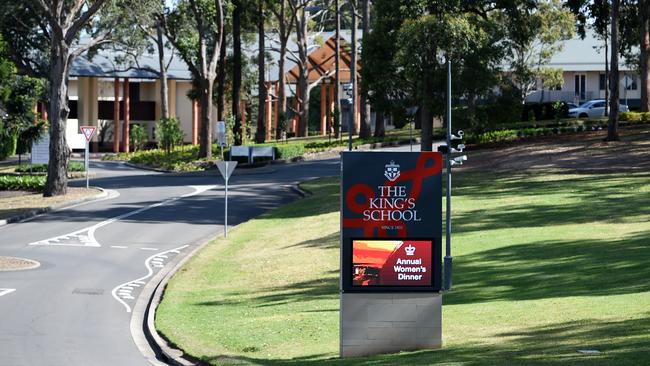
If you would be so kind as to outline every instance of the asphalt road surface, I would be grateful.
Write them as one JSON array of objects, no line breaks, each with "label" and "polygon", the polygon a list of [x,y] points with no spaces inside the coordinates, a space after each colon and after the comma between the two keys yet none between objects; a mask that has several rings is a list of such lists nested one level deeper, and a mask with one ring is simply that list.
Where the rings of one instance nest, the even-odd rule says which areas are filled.
[{"label": "asphalt road surface", "polygon": [[[149,364],[133,342],[130,330],[131,311],[144,285],[175,256],[186,255],[197,243],[223,232],[223,180],[218,174],[199,176],[183,176],[136,170],[119,163],[95,162],[90,167],[97,175],[90,183],[108,190],[108,198],[37,217],[25,222],[0,227],[0,255],[27,258],[41,262],[40,268],[22,271],[0,272],[0,366],[70,366],[105,365],[136,366]],[[319,177],[338,175],[340,168],[337,159],[236,170],[229,183],[229,225],[235,225],[298,197],[289,187],[299,182]]]}]

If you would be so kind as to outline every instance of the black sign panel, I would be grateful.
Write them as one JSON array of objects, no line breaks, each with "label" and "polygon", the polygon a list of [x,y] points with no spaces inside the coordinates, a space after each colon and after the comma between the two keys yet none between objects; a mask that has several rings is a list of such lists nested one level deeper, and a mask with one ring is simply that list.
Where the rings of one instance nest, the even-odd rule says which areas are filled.
[{"label": "black sign panel", "polygon": [[341,212],[341,289],[345,292],[362,292],[439,291],[441,287],[441,233],[442,229],[441,186],[442,156],[439,152],[343,152],[342,157]]}]

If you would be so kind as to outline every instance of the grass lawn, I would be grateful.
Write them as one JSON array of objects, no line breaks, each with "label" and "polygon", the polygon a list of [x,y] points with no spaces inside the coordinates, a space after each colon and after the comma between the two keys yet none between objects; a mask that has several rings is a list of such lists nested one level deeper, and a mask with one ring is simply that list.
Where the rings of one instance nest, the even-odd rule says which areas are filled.
[{"label": "grass lawn", "polygon": [[[170,283],[157,313],[156,326],[163,335],[191,354],[212,364],[330,365],[650,365],[650,174],[516,174],[460,173],[454,177],[454,290],[443,297],[443,349],[346,360],[337,359],[338,352],[339,188],[338,179],[325,179],[302,185],[315,194],[232,229],[227,240],[218,238],[188,263]],[[579,349],[598,349],[601,354],[589,355],[578,353]]]}]

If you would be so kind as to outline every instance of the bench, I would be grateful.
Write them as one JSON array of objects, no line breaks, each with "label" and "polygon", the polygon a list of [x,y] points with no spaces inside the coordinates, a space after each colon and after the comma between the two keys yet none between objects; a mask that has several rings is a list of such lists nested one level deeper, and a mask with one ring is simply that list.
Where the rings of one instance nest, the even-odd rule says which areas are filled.
[{"label": "bench", "polygon": [[232,146],[230,152],[230,161],[234,157],[246,157],[248,163],[254,162],[255,157],[268,157],[275,161],[275,148],[272,146]]},{"label": "bench", "polygon": [[251,147],[251,157],[250,162],[254,162],[255,157],[269,157],[272,159],[270,160],[275,160],[275,148],[272,146],[255,146]]}]

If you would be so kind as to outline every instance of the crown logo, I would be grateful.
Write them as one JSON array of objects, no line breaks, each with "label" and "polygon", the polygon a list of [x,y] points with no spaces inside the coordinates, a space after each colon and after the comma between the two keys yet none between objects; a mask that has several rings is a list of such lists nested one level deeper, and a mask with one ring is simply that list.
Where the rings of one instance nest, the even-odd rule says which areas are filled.
[{"label": "crown logo", "polygon": [[394,182],[400,175],[400,168],[399,164],[394,164],[396,163],[392,160],[391,159],[390,163],[385,165],[385,176],[389,181]]},{"label": "crown logo", "polygon": [[415,252],[416,248],[410,244],[409,245],[408,247],[405,247],[405,251],[407,256],[413,256]]}]

